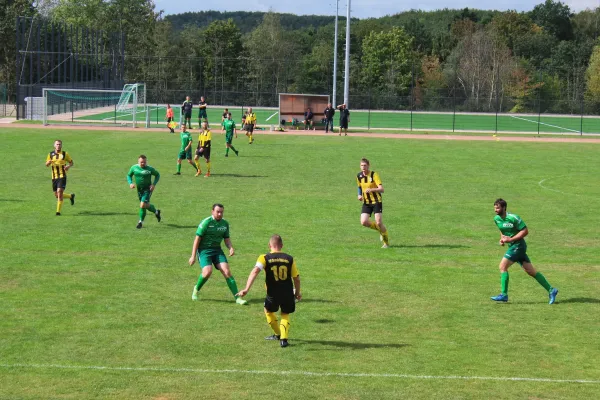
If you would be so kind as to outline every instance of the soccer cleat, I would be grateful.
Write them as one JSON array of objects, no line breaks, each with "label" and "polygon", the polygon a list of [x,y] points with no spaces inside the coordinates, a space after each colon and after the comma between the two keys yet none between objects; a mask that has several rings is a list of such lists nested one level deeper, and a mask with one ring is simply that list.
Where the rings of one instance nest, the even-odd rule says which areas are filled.
[{"label": "soccer cleat", "polygon": [[176,173],[173,174],[175,175],[181,175],[181,173],[180,172],[176,172]]},{"label": "soccer cleat", "polygon": [[390,246],[388,244],[384,243],[381,248],[389,248]]},{"label": "soccer cleat", "polygon": [[73,193],[71,193],[71,197],[70,199],[71,205],[74,205],[75,203],[75,194]]},{"label": "soccer cleat", "polygon": [[197,177],[201,175],[202,173],[201,169],[200,171],[199,169],[195,175]]},{"label": "soccer cleat", "polygon": [[272,335],[265,337],[265,340],[280,340],[280,335],[272,334]]},{"label": "soccer cleat", "polygon": [[137,229],[141,229],[143,224],[142,225],[142,221],[139,221],[137,225],[136,226]]},{"label": "soccer cleat", "polygon": [[281,339],[280,341],[280,345],[283,349],[284,348],[289,346],[288,340],[286,339]]},{"label": "soccer cleat", "polygon": [[192,296],[192,300],[195,301],[199,300],[198,299],[198,290],[196,285],[194,285]]},{"label": "soccer cleat", "polygon": [[228,154],[225,154],[225,157],[228,157]]},{"label": "soccer cleat", "polygon": [[237,297],[236,299],[236,303],[240,305],[247,305],[248,303],[248,302],[240,297]]},{"label": "soccer cleat", "polygon": [[155,213],[155,215],[157,219],[158,222],[161,222],[161,212],[158,208]]},{"label": "soccer cleat", "polygon": [[496,296],[491,297],[491,300],[498,302],[507,302],[508,300],[508,295],[506,294],[502,294],[502,293]]},{"label": "soccer cleat", "polygon": [[56,216],[61,216],[61,213],[60,212],[56,212]]},{"label": "soccer cleat", "polygon": [[239,151],[236,150],[235,152],[236,156],[239,156]]},{"label": "soccer cleat", "polygon": [[549,293],[549,304],[554,304],[556,299],[557,293],[558,295],[558,290],[557,288],[553,288]]},{"label": "soccer cleat", "polygon": [[210,177],[211,176],[209,171],[208,173],[207,171],[207,175],[206,173],[205,178]]}]

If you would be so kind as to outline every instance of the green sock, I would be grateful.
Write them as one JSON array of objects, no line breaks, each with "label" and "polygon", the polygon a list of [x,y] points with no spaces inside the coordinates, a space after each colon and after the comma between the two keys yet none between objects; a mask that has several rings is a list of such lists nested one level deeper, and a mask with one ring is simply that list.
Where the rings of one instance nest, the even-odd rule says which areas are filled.
[{"label": "green sock", "polygon": [[501,275],[501,293],[503,294],[507,294],[508,292],[509,277],[509,273],[507,272],[502,272]]},{"label": "green sock", "polygon": [[156,211],[156,209],[153,204],[149,204],[149,206],[148,210],[153,213],[157,212]]},{"label": "green sock", "polygon": [[177,173],[180,173],[181,169],[181,164],[179,163],[177,163]]},{"label": "green sock", "polygon": [[234,296],[235,298],[235,296],[239,291],[237,287],[237,285],[233,276],[230,277],[225,280],[230,290]]},{"label": "green sock", "polygon": [[198,291],[201,289],[203,285],[207,282],[208,278],[205,279],[201,274],[197,282],[196,287]]},{"label": "green sock", "polygon": [[536,280],[546,291],[550,292],[552,289],[552,287],[541,272],[537,272],[534,278],[536,279]]},{"label": "green sock", "polygon": [[144,221],[146,214],[146,209],[144,208],[140,208],[139,213],[139,215],[140,221]]},{"label": "green sock", "polygon": [[236,152],[236,150],[231,144],[230,148],[235,152]]},{"label": "green sock", "polygon": [[229,152],[229,148],[226,148],[226,154],[227,156]]},{"label": "green sock", "polygon": [[190,164],[197,172],[198,170],[198,169],[194,163]]}]

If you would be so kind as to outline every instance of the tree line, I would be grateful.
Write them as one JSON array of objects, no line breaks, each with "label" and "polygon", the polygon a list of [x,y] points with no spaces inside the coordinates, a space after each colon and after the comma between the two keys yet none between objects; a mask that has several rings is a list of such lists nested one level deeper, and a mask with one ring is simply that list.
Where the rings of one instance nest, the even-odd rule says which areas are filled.
[{"label": "tree line", "polygon": [[[354,107],[437,110],[452,107],[456,110],[483,111],[574,113],[600,111],[600,8],[573,13],[567,5],[559,1],[547,0],[527,12],[446,9],[429,12],[414,10],[380,18],[351,19],[351,96]],[[145,81],[149,89],[149,100],[159,102],[177,102],[186,92],[195,97],[205,95],[214,103],[234,104],[276,105],[279,92],[331,94],[332,88],[334,36],[333,16],[297,16],[289,14],[246,12],[202,12],[163,16],[152,0],[12,0],[0,9],[0,31],[4,37],[12,37],[15,15],[38,15],[71,24],[104,30],[123,30],[126,34],[126,81]],[[7,40],[0,44],[0,82],[14,82],[14,40]],[[343,86],[345,19],[340,18],[338,42],[338,94]]]}]

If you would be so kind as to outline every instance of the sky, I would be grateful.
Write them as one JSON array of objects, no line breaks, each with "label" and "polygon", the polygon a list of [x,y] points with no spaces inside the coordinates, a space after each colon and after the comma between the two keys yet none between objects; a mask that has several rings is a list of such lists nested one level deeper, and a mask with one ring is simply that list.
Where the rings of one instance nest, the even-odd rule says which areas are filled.
[{"label": "sky", "polygon": [[[304,0],[300,1],[280,0],[206,0],[202,1],[176,0],[155,0],[156,10],[163,10],[165,15],[172,14],[213,10],[220,11],[270,11],[303,15],[335,15],[336,0]],[[470,8],[485,9],[528,11],[545,0],[502,0],[500,6],[498,0],[455,0],[451,2],[442,0],[433,0],[409,2],[401,2],[397,0],[351,0],[351,16],[357,18],[381,17],[394,14],[411,9],[418,9],[426,11],[447,8],[457,9]],[[588,8],[592,9],[600,6],[600,0],[562,0],[574,13]],[[339,0],[340,15],[346,15],[347,0]]]}]

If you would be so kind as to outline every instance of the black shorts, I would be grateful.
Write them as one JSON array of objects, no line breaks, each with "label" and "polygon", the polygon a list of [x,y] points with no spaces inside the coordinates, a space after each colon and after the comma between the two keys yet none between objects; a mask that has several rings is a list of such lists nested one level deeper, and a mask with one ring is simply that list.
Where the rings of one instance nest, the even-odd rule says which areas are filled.
[{"label": "black shorts", "polygon": [[67,178],[66,176],[62,178],[52,179],[52,184],[53,192],[55,192],[60,188],[64,190],[65,188],[66,190]]},{"label": "black shorts", "polygon": [[295,299],[293,293],[289,295],[283,296],[282,295],[274,296],[268,296],[265,298],[264,305],[265,309],[270,312],[277,312],[281,307],[281,312],[286,314],[290,314],[295,312],[295,308],[296,304]]},{"label": "black shorts", "polygon": [[203,148],[205,149],[201,152],[200,153],[200,148],[197,148],[196,153],[196,155],[200,157],[204,157],[207,161],[210,160],[210,156],[211,148],[209,147],[207,148]]},{"label": "black shorts", "polygon": [[340,120],[340,128],[345,129],[349,128],[348,127],[348,120]]},{"label": "black shorts", "polygon": [[203,119],[201,118],[207,119],[207,114],[206,110],[200,110],[198,116],[199,119]]},{"label": "black shorts", "polygon": [[245,124],[244,128],[247,132],[252,133],[253,133],[254,128],[254,124]]},{"label": "black shorts", "polygon": [[185,113],[184,116],[185,119],[191,119],[192,115],[191,112],[189,113]]},{"label": "black shorts", "polygon": [[171,122],[173,120],[171,119],[173,118],[169,117],[167,119],[167,124]]},{"label": "black shorts", "polygon": [[382,213],[382,203],[376,203],[374,204],[363,204],[362,208],[361,213],[366,213],[370,215],[379,213]]}]

